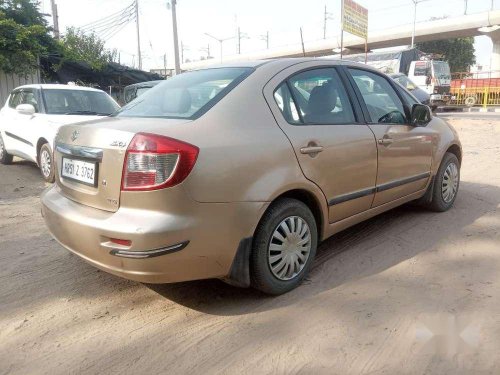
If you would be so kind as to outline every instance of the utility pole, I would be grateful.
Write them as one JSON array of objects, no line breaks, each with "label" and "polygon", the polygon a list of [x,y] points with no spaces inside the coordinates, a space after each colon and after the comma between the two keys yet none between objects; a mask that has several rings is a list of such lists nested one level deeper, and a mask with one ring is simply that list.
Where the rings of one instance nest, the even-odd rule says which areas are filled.
[{"label": "utility pole", "polygon": [[55,2],[55,0],[51,0],[51,5],[53,21],[53,25],[54,31],[53,29],[55,39],[59,39],[60,37],[59,25],[58,20],[58,12],[57,5]]},{"label": "utility pole", "polygon": [[170,0],[169,4],[171,9],[172,15],[173,34],[174,44],[174,51],[175,69],[175,73],[176,75],[181,73],[179,57],[179,49],[178,40],[177,25],[176,10],[176,6],[177,0]]},{"label": "utility pole", "polygon": [[206,48],[200,48],[200,51],[208,53],[207,54],[206,60],[207,58],[207,60],[211,58],[210,53],[210,45],[209,42]]},{"label": "utility pole", "polygon": [[306,56],[305,51],[304,40],[303,38],[302,27],[300,27],[300,34],[302,49],[303,54],[304,58]]},{"label": "utility pole", "polygon": [[327,23],[328,20],[332,20],[333,18],[333,17],[332,13],[328,12],[327,11],[327,7],[325,3],[324,11],[324,15],[323,24],[324,22],[323,29],[323,39],[326,39],[326,35]]},{"label": "utility pole", "polygon": [[139,21],[139,5],[138,0],[135,0],[135,12],[136,24],[137,44],[138,65],[139,70],[142,70],[142,60],[141,55],[140,40]]},{"label": "utility pole", "polygon": [[413,27],[411,43],[411,48],[414,48],[415,35],[416,25],[416,14],[417,10],[418,0],[412,0],[414,4],[414,14]]},{"label": "utility pole", "polygon": [[266,43],[266,49],[269,49],[269,31],[267,31],[265,35],[262,35],[258,38],[261,40],[265,41]]},{"label": "utility pole", "polygon": [[238,47],[238,49],[237,53],[240,54],[241,54],[241,36],[240,27],[238,27],[237,30]]},{"label": "utility pole", "polygon": [[237,53],[240,54],[241,54],[241,40],[244,39],[249,39],[248,35],[245,33],[241,33],[240,28],[241,27],[237,27]]},{"label": "utility pole", "polygon": [[183,44],[182,40],[180,43],[181,45],[181,62],[184,63],[184,51],[190,50],[189,49],[189,48]]},{"label": "utility pole", "polygon": [[411,48],[414,48],[415,42],[416,21],[417,5],[422,2],[430,0],[412,0],[414,4],[414,14],[413,27],[411,43]]},{"label": "utility pole", "polygon": [[465,6],[464,11],[464,15],[468,14],[467,13],[468,5],[468,0],[464,0]]},{"label": "utility pole", "polygon": [[166,79],[167,75],[167,56],[165,52],[164,57],[164,76]]}]

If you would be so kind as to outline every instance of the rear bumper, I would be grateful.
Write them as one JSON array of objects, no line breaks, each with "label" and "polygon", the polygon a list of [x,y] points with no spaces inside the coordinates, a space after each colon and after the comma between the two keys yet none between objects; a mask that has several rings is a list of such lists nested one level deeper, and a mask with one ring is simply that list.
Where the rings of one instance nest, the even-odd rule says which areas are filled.
[{"label": "rear bumper", "polygon": [[[186,208],[177,212],[165,212],[148,209],[121,207],[117,212],[109,212],[82,205],[63,196],[55,185],[42,194],[42,214],[52,236],[63,246],[96,267],[105,271],[128,279],[149,283],[163,283],[212,278],[224,278],[229,274],[234,257],[241,239],[251,236],[267,204],[260,202],[228,203],[197,203],[186,198]],[[118,245],[110,241],[111,238],[130,240],[131,246]]]}]

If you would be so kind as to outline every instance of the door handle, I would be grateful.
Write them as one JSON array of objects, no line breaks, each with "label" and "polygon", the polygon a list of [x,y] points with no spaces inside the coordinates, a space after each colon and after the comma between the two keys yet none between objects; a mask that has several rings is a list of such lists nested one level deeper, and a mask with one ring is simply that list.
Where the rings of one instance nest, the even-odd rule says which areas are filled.
[{"label": "door handle", "polygon": [[322,146],[308,146],[306,147],[302,147],[299,151],[303,154],[316,154],[324,150]]},{"label": "door handle", "polygon": [[387,146],[393,143],[393,139],[389,137],[383,137],[383,138],[378,140],[378,144],[382,145]]}]

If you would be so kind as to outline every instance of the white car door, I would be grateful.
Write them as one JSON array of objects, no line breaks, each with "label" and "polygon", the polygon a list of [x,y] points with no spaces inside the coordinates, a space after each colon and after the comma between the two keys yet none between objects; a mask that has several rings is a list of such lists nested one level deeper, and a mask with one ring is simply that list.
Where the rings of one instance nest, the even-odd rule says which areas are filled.
[{"label": "white car door", "polygon": [[33,115],[27,114],[22,114],[15,111],[13,116],[14,118],[10,126],[10,132],[15,140],[16,140],[22,157],[36,162],[37,156],[37,144],[40,134],[44,115],[40,113],[40,102],[39,91],[34,88],[23,88],[22,90],[21,100],[19,104],[30,104],[35,108],[35,112]]},{"label": "white car door", "polygon": [[2,119],[1,124],[2,136],[6,150],[10,153],[17,156],[28,159],[33,159],[30,155],[31,151],[31,142],[23,137],[23,129],[26,127],[27,120],[32,116],[21,114],[15,108],[22,103],[23,91],[19,89],[13,91],[11,94],[8,102],[2,110]]}]

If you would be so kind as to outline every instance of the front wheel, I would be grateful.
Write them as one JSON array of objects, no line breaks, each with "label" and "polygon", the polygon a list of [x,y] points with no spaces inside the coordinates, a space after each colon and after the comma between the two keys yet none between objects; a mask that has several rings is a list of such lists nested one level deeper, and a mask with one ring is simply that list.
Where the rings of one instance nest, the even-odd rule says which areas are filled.
[{"label": "front wheel", "polygon": [[50,183],[54,182],[55,172],[54,170],[53,155],[49,146],[47,143],[46,143],[41,146],[38,159],[39,163],[39,167],[44,180]]},{"label": "front wheel", "polygon": [[445,153],[434,182],[431,202],[426,204],[427,208],[437,212],[443,212],[448,210],[453,204],[458,193],[460,178],[460,163],[456,155],[449,153]]},{"label": "front wheel", "polygon": [[295,199],[285,198],[279,200],[271,205],[259,224],[254,239],[251,260],[251,278],[253,287],[268,294],[277,295],[285,293],[297,287],[308,273],[315,256],[318,242],[317,224],[311,210],[303,203]]},{"label": "front wheel", "polygon": [[5,165],[10,164],[11,164],[13,160],[13,156],[7,153],[1,134],[0,135],[0,163]]}]

